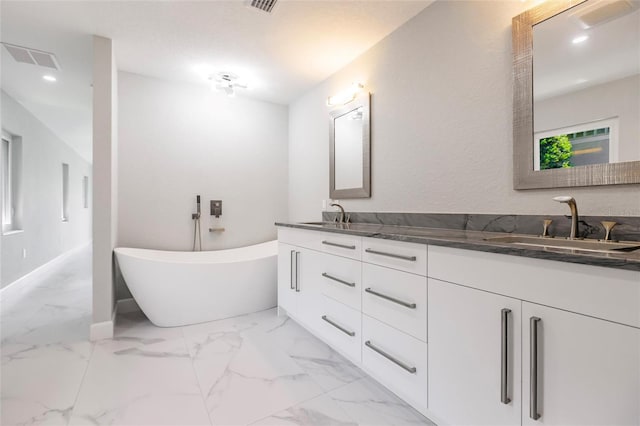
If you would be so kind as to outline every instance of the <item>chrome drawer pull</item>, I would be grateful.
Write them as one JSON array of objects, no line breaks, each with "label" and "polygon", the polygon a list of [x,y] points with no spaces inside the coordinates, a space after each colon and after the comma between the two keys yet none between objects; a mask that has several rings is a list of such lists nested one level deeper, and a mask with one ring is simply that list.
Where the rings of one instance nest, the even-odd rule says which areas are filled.
[{"label": "chrome drawer pull", "polygon": [[290,286],[291,290],[294,290],[294,281],[295,283],[294,275],[294,271],[295,259],[294,261],[295,255],[295,250],[291,250],[290,267]]},{"label": "chrome drawer pull", "polygon": [[512,311],[507,308],[501,309],[501,402],[508,405],[511,401],[508,395],[508,373],[509,369],[508,360],[508,347],[509,349],[508,340],[508,318]]},{"label": "chrome drawer pull", "polygon": [[296,263],[296,275],[295,290],[296,292],[300,292],[300,285],[299,287],[300,281],[300,252],[296,251],[295,255]]},{"label": "chrome drawer pull", "polygon": [[370,341],[365,341],[365,345],[374,351],[391,361],[408,372],[414,374],[418,371],[415,367],[410,367],[404,363],[398,360],[384,351],[374,346]]},{"label": "chrome drawer pull", "polygon": [[329,279],[340,283],[350,287],[354,287],[357,285],[354,283],[352,283],[330,275],[326,273],[322,273],[322,276]]},{"label": "chrome drawer pull", "polygon": [[542,320],[537,317],[530,317],[530,402],[529,400],[530,408],[530,418],[537,421],[541,416],[538,412],[538,323]]},{"label": "chrome drawer pull", "polygon": [[339,325],[331,320],[325,315],[324,314],[321,318],[328,323],[341,331],[346,334],[352,337],[355,336],[355,332],[351,331],[348,330]]},{"label": "chrome drawer pull", "polygon": [[354,250],[356,249],[356,246],[354,245],[346,245],[332,242],[324,240],[322,243],[323,244],[336,247]]},{"label": "chrome drawer pull", "polygon": [[409,303],[384,294],[378,292],[373,290],[370,288],[366,288],[365,291],[366,292],[398,304],[406,307],[411,309],[415,309],[417,305],[414,303]]},{"label": "chrome drawer pull", "polygon": [[367,248],[365,252],[394,258],[411,261],[416,261],[418,257],[414,256],[408,256],[395,254],[393,253],[383,252]]}]

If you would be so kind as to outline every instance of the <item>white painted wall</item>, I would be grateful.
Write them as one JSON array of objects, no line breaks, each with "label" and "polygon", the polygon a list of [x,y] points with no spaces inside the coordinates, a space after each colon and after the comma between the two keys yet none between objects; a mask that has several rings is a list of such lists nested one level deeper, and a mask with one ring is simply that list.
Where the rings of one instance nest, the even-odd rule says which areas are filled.
[{"label": "white painted wall", "polygon": [[[196,210],[195,201],[197,193],[202,196],[202,250],[230,248],[258,243],[276,238],[275,220],[287,220],[287,107],[238,97],[229,98],[204,86],[170,82],[120,71],[119,78],[119,246],[174,250],[192,250],[194,223],[190,217]],[[209,201],[213,199],[222,199],[223,214],[218,220],[209,215]],[[220,233],[208,233],[209,227],[224,227],[227,231]]]},{"label": "white painted wall", "polygon": [[556,194],[570,194],[576,197],[581,213],[592,215],[640,215],[640,185],[517,191],[512,189],[512,74],[511,19],[531,6],[517,1],[441,1],[433,4],[346,67],[290,105],[289,122],[289,219],[293,221],[318,220],[321,216],[321,200],[329,198],[329,156],[327,96],[337,93],[356,81],[363,81],[371,93],[372,167],[372,199],[341,200],[347,210],[366,211],[465,213],[566,214],[566,207],[550,200]]},{"label": "white painted wall", "polygon": [[113,333],[112,317],[115,303],[115,278],[113,256],[113,250],[117,243],[117,200],[118,182],[117,177],[118,157],[118,91],[117,70],[112,40],[94,35],[93,52],[93,162],[94,169],[93,228],[93,322],[91,330],[91,339],[110,338]]},{"label": "white painted wall", "polygon": [[640,161],[640,104],[638,100],[640,96],[640,75],[634,75],[577,91],[538,101],[535,105],[535,115],[534,132],[549,130],[615,117],[619,117],[619,161]]},{"label": "white painted wall", "polygon": [[[22,138],[22,161],[21,168],[15,167],[20,175],[21,191],[17,208],[17,214],[20,219],[19,227],[23,232],[2,235],[1,270],[0,287],[4,287],[35,269],[67,251],[88,243],[91,239],[91,208],[83,208],[82,182],[83,176],[88,176],[92,182],[92,166],[14,99],[2,91],[1,96],[2,128],[11,134]],[[62,163],[69,163],[69,222],[62,222]],[[23,249],[27,250],[27,256],[23,259]]]}]

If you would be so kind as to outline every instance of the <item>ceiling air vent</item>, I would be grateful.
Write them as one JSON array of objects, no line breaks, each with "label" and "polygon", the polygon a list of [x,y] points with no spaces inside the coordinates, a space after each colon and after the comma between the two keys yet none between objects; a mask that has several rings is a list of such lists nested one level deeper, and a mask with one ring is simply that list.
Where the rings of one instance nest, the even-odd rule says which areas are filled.
[{"label": "ceiling air vent", "polygon": [[249,7],[261,10],[262,11],[269,13],[271,13],[277,1],[278,0],[247,0],[246,4]]},{"label": "ceiling air vent", "polygon": [[11,56],[18,62],[36,65],[56,70],[60,70],[59,64],[54,54],[47,52],[6,43],[2,43]]}]

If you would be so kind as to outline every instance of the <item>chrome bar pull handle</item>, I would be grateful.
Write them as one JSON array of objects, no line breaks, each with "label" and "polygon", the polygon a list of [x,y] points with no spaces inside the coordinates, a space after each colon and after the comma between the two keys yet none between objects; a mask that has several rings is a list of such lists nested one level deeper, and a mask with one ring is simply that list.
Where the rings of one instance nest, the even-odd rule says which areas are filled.
[{"label": "chrome bar pull handle", "polygon": [[413,375],[417,372],[416,367],[411,367],[387,353],[381,349],[373,345],[370,340],[365,342],[365,345],[377,353],[381,355]]},{"label": "chrome bar pull handle", "polygon": [[321,318],[328,323],[339,330],[348,335],[352,337],[355,336],[355,332],[351,331],[350,331],[331,320],[325,315],[324,314]]},{"label": "chrome bar pull handle", "polygon": [[294,285],[295,279],[294,275],[295,255],[295,250],[291,250],[290,253],[290,286],[291,290],[294,290]]},{"label": "chrome bar pull handle", "polygon": [[365,292],[369,293],[381,298],[392,302],[403,306],[412,309],[414,309],[418,306],[414,303],[410,303],[394,298],[394,297],[383,294],[376,291],[371,288],[367,288],[366,287]]},{"label": "chrome bar pull handle", "polygon": [[530,320],[530,399],[529,404],[530,411],[529,415],[531,419],[538,420],[541,416],[538,412],[538,325],[541,319],[537,317],[531,317]]},{"label": "chrome bar pull handle", "polygon": [[355,287],[356,285],[355,283],[349,282],[336,277],[330,275],[326,273],[322,273],[321,275],[326,278],[340,283],[350,287]]},{"label": "chrome bar pull handle", "polygon": [[346,245],[332,242],[324,240],[322,243],[323,244],[336,247],[354,250],[356,249],[356,246],[354,245]]},{"label": "chrome bar pull handle", "polygon": [[501,383],[501,402],[504,404],[508,404],[512,401],[508,396],[508,373],[509,369],[508,358],[508,340],[509,326],[508,328],[509,316],[512,311],[504,307],[501,311]]},{"label": "chrome bar pull handle", "polygon": [[300,252],[296,251],[295,257],[296,259],[296,271],[295,290],[296,292],[300,292]]},{"label": "chrome bar pull handle", "polygon": [[415,261],[417,260],[416,256],[408,256],[391,253],[379,251],[373,249],[367,248],[364,252],[395,258],[410,261]]}]

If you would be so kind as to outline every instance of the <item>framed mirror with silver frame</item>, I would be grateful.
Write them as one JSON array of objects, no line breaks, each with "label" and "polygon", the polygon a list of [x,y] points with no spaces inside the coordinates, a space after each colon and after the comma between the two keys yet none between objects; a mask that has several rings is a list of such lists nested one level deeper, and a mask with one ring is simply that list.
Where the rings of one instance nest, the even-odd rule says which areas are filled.
[{"label": "framed mirror with silver frame", "polygon": [[640,183],[640,2],[600,0],[555,0],[541,4],[513,18],[512,30],[514,94],[513,119],[514,189],[548,188]]},{"label": "framed mirror with silver frame", "polygon": [[370,151],[370,93],[362,93],[353,100],[345,105],[333,109],[329,112],[330,130],[330,197],[334,199],[367,198],[371,197],[371,183],[370,168],[371,164]]}]

